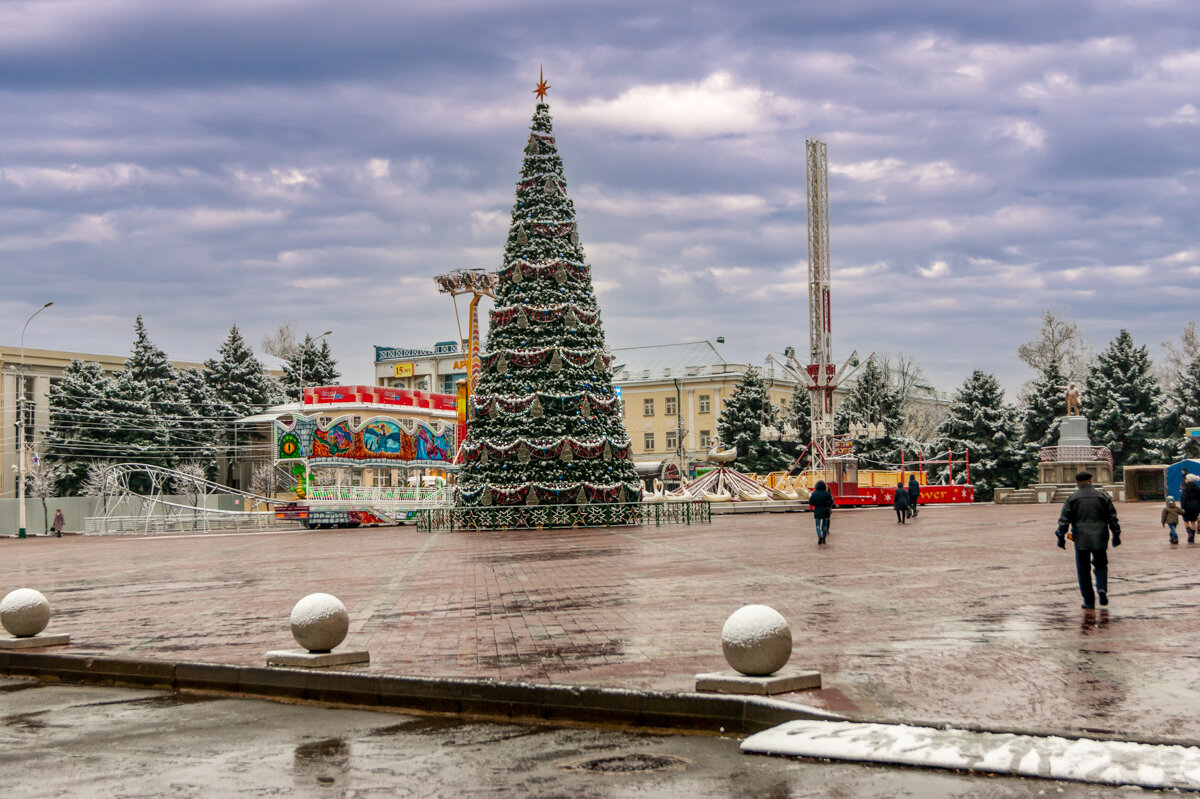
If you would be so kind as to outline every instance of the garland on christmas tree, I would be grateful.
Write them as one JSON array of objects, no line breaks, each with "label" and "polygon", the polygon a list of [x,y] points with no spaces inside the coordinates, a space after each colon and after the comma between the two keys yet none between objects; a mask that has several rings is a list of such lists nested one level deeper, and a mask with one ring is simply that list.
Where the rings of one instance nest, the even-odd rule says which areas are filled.
[{"label": "garland on christmas tree", "polygon": [[640,488],[631,459],[630,442],[621,419],[590,269],[585,259],[547,104],[539,101],[533,117],[501,268],[498,272],[496,296],[480,378],[469,406],[467,437],[460,454],[460,499],[467,506],[613,503],[639,500]]}]

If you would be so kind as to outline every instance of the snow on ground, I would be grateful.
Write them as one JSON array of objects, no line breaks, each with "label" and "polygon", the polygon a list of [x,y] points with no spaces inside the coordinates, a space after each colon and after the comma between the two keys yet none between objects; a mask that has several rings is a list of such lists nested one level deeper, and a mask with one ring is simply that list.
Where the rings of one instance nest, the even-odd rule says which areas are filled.
[{"label": "snow on ground", "polygon": [[962,730],[866,723],[810,721],[792,721],[750,736],[741,745],[742,752],[968,770],[1115,785],[1134,785],[1149,788],[1200,789],[1200,748],[1085,739],[974,732]]}]

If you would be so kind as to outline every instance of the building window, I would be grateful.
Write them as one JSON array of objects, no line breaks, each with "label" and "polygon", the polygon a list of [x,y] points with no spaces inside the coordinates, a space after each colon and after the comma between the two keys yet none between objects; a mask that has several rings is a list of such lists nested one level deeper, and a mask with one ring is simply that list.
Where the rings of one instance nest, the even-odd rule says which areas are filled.
[{"label": "building window", "polygon": [[654,416],[655,413],[654,408],[654,399],[650,398],[651,399],[644,399],[643,404],[643,416]]},{"label": "building window", "polygon": [[703,394],[698,396],[699,413],[711,413],[711,408],[710,395]]},{"label": "building window", "polygon": [[677,415],[677,397],[670,396],[665,399],[665,413],[668,415]]},{"label": "building window", "polygon": [[453,395],[457,393],[457,381],[468,377],[466,373],[454,373],[441,376],[439,389],[440,393]]},{"label": "building window", "polygon": [[699,430],[699,445],[703,448],[707,448],[712,446],[711,431],[709,430]]},{"label": "building window", "polygon": [[675,451],[678,447],[678,443],[677,430],[666,431],[665,438],[665,447],[667,451]]},{"label": "building window", "polygon": [[655,446],[655,437],[654,433],[644,433],[644,451],[649,452],[654,450]]}]

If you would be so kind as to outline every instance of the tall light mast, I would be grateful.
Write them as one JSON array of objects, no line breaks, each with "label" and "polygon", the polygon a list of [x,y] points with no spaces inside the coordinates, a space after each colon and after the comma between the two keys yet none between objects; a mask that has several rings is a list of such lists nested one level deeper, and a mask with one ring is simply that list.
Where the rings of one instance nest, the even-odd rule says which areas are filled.
[{"label": "tall light mast", "polygon": [[828,201],[828,171],[826,143],[810,137],[806,140],[809,282],[809,320],[810,348],[808,365],[802,370],[794,358],[789,358],[790,370],[804,377],[810,394],[811,439],[810,456],[812,469],[824,469],[827,460],[835,455],[833,402],[835,390],[855,360],[855,352],[839,367],[833,363],[832,347],[831,288]]}]

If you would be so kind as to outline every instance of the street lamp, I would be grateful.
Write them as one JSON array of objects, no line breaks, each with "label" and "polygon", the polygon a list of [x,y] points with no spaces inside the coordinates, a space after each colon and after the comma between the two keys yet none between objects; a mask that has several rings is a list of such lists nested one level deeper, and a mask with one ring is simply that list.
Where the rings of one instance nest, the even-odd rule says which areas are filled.
[{"label": "street lamp", "polygon": [[[298,383],[300,410],[301,414],[304,415],[304,383],[303,376],[305,357],[306,354],[302,346],[300,353],[298,373]],[[310,492],[310,471],[309,462],[310,452],[304,456],[304,482],[305,498],[307,499]],[[313,344],[332,334],[333,330],[329,330],[316,337],[311,340]],[[308,338],[306,334],[305,346],[308,342]]]},{"label": "street lamp", "polygon": [[25,475],[25,463],[27,458],[25,436],[25,415],[24,411],[25,395],[24,387],[25,355],[24,338],[27,327],[34,317],[54,304],[50,300],[28,317],[22,329],[20,340],[20,369],[17,382],[17,468],[19,523],[18,538],[26,538]]}]

